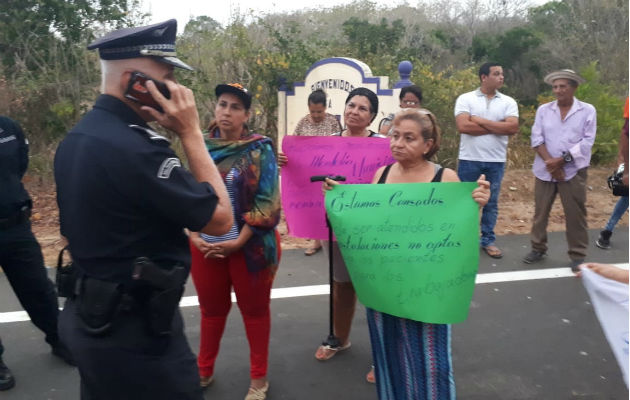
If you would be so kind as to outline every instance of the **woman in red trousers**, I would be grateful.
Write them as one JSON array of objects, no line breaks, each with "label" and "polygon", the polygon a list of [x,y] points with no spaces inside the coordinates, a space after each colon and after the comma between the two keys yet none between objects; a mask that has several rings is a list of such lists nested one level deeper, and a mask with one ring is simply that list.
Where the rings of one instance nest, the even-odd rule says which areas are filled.
[{"label": "woman in red trousers", "polygon": [[239,84],[217,85],[215,92],[218,99],[215,111],[215,120],[210,128],[206,145],[223,178],[229,193],[234,213],[234,225],[228,234],[218,237],[191,232],[192,275],[199,299],[201,314],[201,340],[198,358],[201,386],[206,387],[213,381],[215,362],[231,304],[231,290],[233,287],[243,319],[250,349],[250,387],[244,400],[264,400],[269,386],[267,378],[268,353],[270,329],[270,298],[271,288],[280,257],[280,239],[276,229],[280,215],[280,205],[277,164],[271,140],[267,137],[250,132],[246,124],[250,114],[251,96],[247,90]]}]

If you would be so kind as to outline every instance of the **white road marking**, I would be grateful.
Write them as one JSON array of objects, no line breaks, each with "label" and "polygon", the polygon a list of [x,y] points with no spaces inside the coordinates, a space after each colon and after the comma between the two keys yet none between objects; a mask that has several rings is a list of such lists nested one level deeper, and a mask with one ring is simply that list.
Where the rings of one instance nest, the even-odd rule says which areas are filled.
[{"label": "white road marking", "polygon": [[[476,284],[512,282],[520,281],[546,279],[574,277],[574,275],[569,268],[551,268],[553,269],[529,270],[513,271],[493,273],[478,274],[476,280]],[[321,295],[329,295],[329,285],[312,285],[310,286],[289,287],[272,289],[271,298],[276,299],[290,298]],[[0,324],[13,322],[28,321],[29,317],[25,311],[0,312]],[[197,296],[189,296],[181,298],[180,307],[190,307],[199,305]],[[614,264],[626,270],[630,269],[630,264]],[[235,294],[232,292],[232,302],[236,302]]]},{"label": "white road marking", "polygon": [[14,312],[8,312],[0,313],[0,323],[6,323],[22,321],[27,321],[30,319],[25,311],[16,311]]},{"label": "white road marking", "polygon": [[528,280],[549,279],[556,278],[575,277],[574,273],[568,268],[552,268],[554,269],[531,270],[512,271],[482,274],[478,274],[476,278],[476,284],[494,283],[505,282],[510,282]]}]

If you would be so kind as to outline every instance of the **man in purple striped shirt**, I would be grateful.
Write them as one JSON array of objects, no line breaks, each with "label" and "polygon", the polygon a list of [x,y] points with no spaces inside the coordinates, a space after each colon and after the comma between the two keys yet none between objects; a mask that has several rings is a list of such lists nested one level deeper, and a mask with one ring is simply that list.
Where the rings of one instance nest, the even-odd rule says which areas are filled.
[{"label": "man in purple striped shirt", "polygon": [[580,83],[585,83],[584,79],[571,70],[566,69],[549,73],[544,79],[545,83],[550,84],[557,100],[540,106],[537,111],[531,135],[531,145],[537,151],[532,170],[535,176],[535,213],[531,233],[532,251],[524,257],[523,261],[528,264],[538,262],[545,256],[547,249],[547,234],[546,229],[551,208],[557,194],[560,196],[566,219],[566,236],[569,247],[568,254],[571,260],[569,265],[573,272],[579,271],[578,265],[584,262],[588,241],[586,211],[586,191],[587,169],[590,163],[591,151],[596,136],[596,110],[592,105],[578,100],[574,96],[575,91]]}]

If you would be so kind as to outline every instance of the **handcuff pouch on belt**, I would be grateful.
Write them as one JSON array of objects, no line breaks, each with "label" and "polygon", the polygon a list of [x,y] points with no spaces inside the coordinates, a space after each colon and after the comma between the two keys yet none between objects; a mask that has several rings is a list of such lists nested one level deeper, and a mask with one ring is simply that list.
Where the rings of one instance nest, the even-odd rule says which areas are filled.
[{"label": "handcuff pouch on belt", "polygon": [[57,288],[57,292],[59,297],[73,298],[77,292],[77,287],[76,287],[78,275],[77,267],[71,262],[67,264],[63,265],[63,254],[69,248],[66,245],[60,252],[58,256],[55,280]]},{"label": "handcuff pouch on belt", "polygon": [[67,245],[59,252],[55,279],[58,296],[76,300],[77,306],[77,313],[83,323],[84,330],[89,334],[95,336],[105,335],[111,331],[112,321],[118,309],[122,292],[119,288],[119,284],[81,276],[79,270],[73,262],[64,265],[63,260],[64,252],[69,249]]},{"label": "handcuff pouch on belt", "polygon": [[139,282],[148,284],[152,289],[146,303],[146,315],[149,331],[153,334],[159,336],[170,335],[173,318],[184,290],[184,286],[187,276],[186,270],[181,265],[177,265],[172,268],[167,270],[156,265],[149,259],[145,257],[138,257],[134,263],[134,270],[132,275],[132,279]]},{"label": "handcuff pouch on belt", "polygon": [[77,306],[77,312],[82,322],[83,329],[89,334],[95,336],[105,335],[111,331],[113,319],[119,310],[123,293],[121,284],[87,277],[82,275],[76,265],[72,261],[64,265],[63,260],[64,252],[69,249],[67,245],[60,251],[57,262],[57,269],[55,278],[58,296],[76,300]]},{"label": "handcuff pouch on belt", "polygon": [[98,279],[88,278],[87,277],[78,279],[79,291],[80,295],[76,297],[77,312],[83,324],[84,330],[89,334],[95,336],[106,335],[111,331],[115,317],[121,307],[121,300],[123,296],[123,289],[122,284]]}]

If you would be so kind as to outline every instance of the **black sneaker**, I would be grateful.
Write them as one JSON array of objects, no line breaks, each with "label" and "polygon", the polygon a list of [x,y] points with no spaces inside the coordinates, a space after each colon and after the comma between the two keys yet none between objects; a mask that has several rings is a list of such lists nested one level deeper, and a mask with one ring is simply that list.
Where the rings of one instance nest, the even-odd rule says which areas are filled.
[{"label": "black sneaker", "polygon": [[72,366],[76,366],[73,356],[69,349],[60,341],[59,341],[53,345],[51,345],[52,349],[52,354],[64,360],[68,364]]},{"label": "black sneaker", "polygon": [[522,261],[525,263],[530,264],[538,262],[542,260],[546,255],[546,253],[540,252],[533,250],[525,256]]},{"label": "black sneaker", "polygon": [[572,260],[569,264],[570,269],[571,267],[571,271],[575,273],[580,272],[580,270],[579,265],[584,263],[584,259],[581,259],[577,260]]},{"label": "black sneaker", "polygon": [[604,230],[600,232],[600,235],[596,242],[595,241],[596,246],[602,249],[610,249],[611,247],[610,242],[610,238],[612,234],[612,231]]},{"label": "black sneaker", "polygon": [[15,379],[10,370],[4,363],[0,357],[0,391],[11,389],[15,384]]}]

